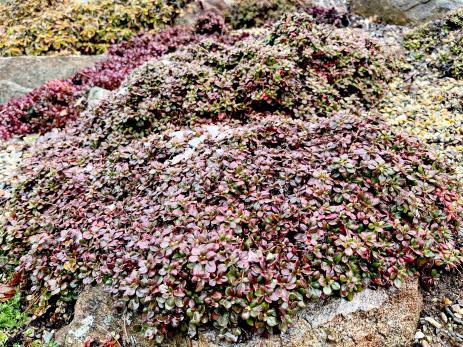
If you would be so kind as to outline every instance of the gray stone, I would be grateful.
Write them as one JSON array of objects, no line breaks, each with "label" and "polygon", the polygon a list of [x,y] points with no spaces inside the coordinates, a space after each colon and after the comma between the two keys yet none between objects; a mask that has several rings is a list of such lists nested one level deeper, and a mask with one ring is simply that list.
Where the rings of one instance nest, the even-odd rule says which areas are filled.
[{"label": "gray stone", "polygon": [[[25,94],[28,90],[39,86],[50,80],[61,79],[68,78],[78,70],[92,65],[102,57],[100,56],[23,56],[19,57],[4,57],[0,58],[0,80],[11,82],[10,86],[18,85],[20,87],[15,87],[15,96]],[[5,103],[5,98],[0,101]]]},{"label": "gray stone", "polygon": [[[307,308],[303,309],[294,317],[292,326],[283,334],[265,339],[261,337],[254,337],[246,342],[229,344],[222,342],[215,331],[205,330],[199,332],[197,341],[181,336],[168,341],[165,346],[217,347],[221,346],[252,347],[266,346],[271,347],[331,347],[335,346],[350,347],[408,346],[413,343],[415,332],[422,306],[422,300],[417,280],[407,280],[399,290],[395,288],[374,290],[367,289],[355,295],[353,300],[349,302],[342,299],[333,299],[326,302],[309,304]],[[70,324],[57,332],[56,339],[62,346],[69,347],[81,346],[83,341],[89,337],[101,341],[112,335],[123,336],[125,341],[129,341],[139,347],[155,346],[154,342],[147,340],[120,316],[114,313],[112,299],[100,287],[84,289],[76,304],[74,320]]]},{"label": "gray stone", "polygon": [[463,6],[463,0],[350,0],[350,6],[353,13],[367,17],[376,17],[380,20],[387,23],[392,24],[404,25],[409,24],[418,24],[426,20],[430,20],[440,16],[443,13]]},{"label": "gray stone", "polygon": [[99,102],[107,97],[111,92],[108,90],[101,88],[97,87],[93,87],[89,90],[87,98],[87,110],[89,110],[95,107]]},{"label": "gray stone", "polygon": [[21,96],[27,93],[32,90],[29,88],[23,87],[13,82],[6,80],[0,80],[0,104],[4,103],[11,99],[15,97]]}]

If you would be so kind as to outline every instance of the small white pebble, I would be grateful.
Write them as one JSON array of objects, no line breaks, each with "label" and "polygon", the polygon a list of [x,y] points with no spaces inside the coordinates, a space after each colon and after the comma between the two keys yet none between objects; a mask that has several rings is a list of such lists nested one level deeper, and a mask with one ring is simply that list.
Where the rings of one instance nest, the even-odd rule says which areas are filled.
[{"label": "small white pebble", "polygon": [[455,313],[460,314],[460,315],[463,314],[463,311],[460,305],[459,304],[455,304],[450,307],[452,307],[452,311]]},{"label": "small white pebble", "polygon": [[446,315],[444,314],[446,313],[441,312],[441,316],[442,320],[446,323],[448,322],[448,319]]},{"label": "small white pebble", "polygon": [[421,342],[421,346],[424,347],[431,347],[429,343],[425,340],[422,340]]},{"label": "small white pebble", "polygon": [[415,335],[415,340],[419,340],[424,338],[425,337],[424,333],[420,330],[418,330]]},{"label": "small white pebble", "polygon": [[435,327],[440,329],[441,327],[442,329],[442,325],[433,318],[431,317],[426,317],[425,320],[429,323]]}]

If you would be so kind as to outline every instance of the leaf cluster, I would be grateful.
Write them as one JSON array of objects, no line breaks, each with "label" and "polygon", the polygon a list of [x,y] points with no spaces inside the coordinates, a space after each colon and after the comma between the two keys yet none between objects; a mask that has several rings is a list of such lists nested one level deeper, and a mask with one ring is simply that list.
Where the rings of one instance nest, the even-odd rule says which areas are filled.
[{"label": "leaf cluster", "polygon": [[419,58],[425,58],[429,61],[430,65],[438,69],[443,76],[458,79],[463,79],[463,10],[458,9],[451,12],[443,18],[426,24],[414,30],[405,37],[405,47],[415,54]]},{"label": "leaf cluster", "polygon": [[[67,80],[49,82],[35,89],[24,96],[15,98],[0,106],[0,138],[7,139],[14,135],[22,135],[32,133],[43,133],[51,129],[63,127],[68,121],[76,119],[79,112],[85,105],[80,102],[91,87],[98,87],[110,90],[117,89],[131,71],[151,59],[172,52],[191,43],[197,42],[205,37],[214,37],[218,40],[232,41],[239,40],[241,36],[226,35],[226,28],[220,25],[216,18],[213,24],[208,24],[207,18],[200,18],[195,31],[190,28],[184,27],[168,28],[158,33],[141,33],[136,35],[128,41],[118,44],[112,45],[105,56],[92,66],[81,70],[77,72]],[[210,17],[212,21],[214,17]]]},{"label": "leaf cluster", "polygon": [[[106,0],[97,0],[89,2],[71,1],[65,1],[60,5],[44,7],[46,9],[29,16],[21,16],[16,20],[10,19],[0,29],[0,56],[63,54],[100,54],[106,52],[109,45],[130,39],[135,34],[141,31],[157,31],[164,26],[172,23],[185,3],[180,1],[155,0],[157,1],[143,0],[113,1]],[[24,2],[34,8],[42,4],[43,0],[31,0]]]}]

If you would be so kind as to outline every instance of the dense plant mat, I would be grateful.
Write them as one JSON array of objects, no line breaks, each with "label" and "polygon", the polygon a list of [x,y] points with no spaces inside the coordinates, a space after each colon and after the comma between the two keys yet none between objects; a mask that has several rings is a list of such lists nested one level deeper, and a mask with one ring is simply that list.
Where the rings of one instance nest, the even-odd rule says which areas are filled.
[{"label": "dense plant mat", "polygon": [[150,59],[163,55],[212,35],[219,41],[231,41],[238,40],[246,34],[227,36],[223,20],[219,17],[207,13],[206,17],[200,17],[195,27],[191,28],[184,27],[168,28],[158,33],[141,33],[136,35],[130,40],[110,47],[105,57],[93,66],[79,71],[68,79],[59,81],[51,81],[35,89],[24,96],[15,98],[0,106],[0,138],[7,139],[14,135],[22,135],[32,133],[43,133],[51,129],[62,127],[70,121],[76,119],[80,110],[85,106],[81,102],[89,88],[98,87],[110,90],[117,89],[129,73],[134,69]]},{"label": "dense plant mat", "polygon": [[100,54],[105,52],[109,45],[130,39],[136,32],[158,30],[167,24],[171,25],[185,3],[183,0],[174,1],[160,0],[130,0],[124,1],[102,0],[95,0],[87,2],[68,0],[62,2],[54,2],[44,10],[27,15],[23,14],[26,6],[30,5],[37,9],[45,1],[33,0],[21,5],[3,5],[7,14],[3,16],[15,15],[15,7],[22,14],[17,18],[11,18],[4,23],[0,23],[0,55],[5,56],[30,55],[65,54]]},{"label": "dense plant mat", "polygon": [[46,314],[52,320],[59,320],[71,300],[83,285],[102,284],[115,296],[117,306],[142,319],[143,334],[159,342],[176,331],[195,336],[198,326],[213,326],[227,341],[238,341],[245,330],[260,334],[283,332],[291,322],[291,315],[308,301],[335,295],[349,298],[366,286],[400,285],[404,277],[418,273],[431,279],[437,268],[453,268],[463,259],[455,241],[462,219],[462,188],[451,165],[420,142],[391,128],[379,117],[364,110],[378,103],[392,66],[374,41],[348,32],[339,35],[332,27],[316,25],[310,15],[285,16],[261,37],[232,46],[210,40],[150,62],[134,72],[121,88],[92,112],[83,114],[79,124],[42,139],[23,165],[24,180],[4,208],[0,237],[1,251],[7,256],[6,270],[22,274],[20,287],[35,317]]},{"label": "dense plant mat", "polygon": [[44,12],[62,5],[71,5],[73,0],[27,0],[23,1],[5,0],[0,3],[0,23],[1,27],[6,28],[16,25],[25,20],[29,20],[41,15]]},{"label": "dense plant mat", "polygon": [[327,25],[315,25],[312,15],[304,14],[299,16],[287,16],[261,35],[250,40],[242,40],[232,46],[208,40],[181,51],[147,63],[137,70],[128,78],[126,92],[120,94],[113,100],[95,111],[96,117],[87,129],[96,146],[103,142],[113,144],[161,130],[167,125],[185,126],[193,123],[226,120],[244,122],[250,121],[255,113],[272,112],[297,118],[309,118],[319,113],[328,114],[353,105],[367,108],[375,104],[383,92],[384,85],[391,75],[389,67],[394,68],[391,57],[384,55],[375,41],[349,30],[342,31]]},{"label": "dense plant mat", "polygon": [[454,162],[459,178],[463,180],[463,81],[451,79],[438,79],[423,75],[418,77],[416,81],[407,81],[401,77],[395,78],[393,82],[389,84],[390,91],[381,104],[380,111],[391,125],[420,138],[435,149],[438,153]]},{"label": "dense plant mat", "polygon": [[[62,127],[70,121],[76,119],[81,108],[80,99],[84,97],[89,88],[94,86],[110,90],[117,89],[129,73],[135,68],[149,60],[201,40],[212,35],[215,42],[232,43],[246,37],[246,33],[238,33],[230,32],[225,25],[222,17],[212,13],[206,13],[199,17],[193,28],[182,27],[168,28],[158,33],[141,33],[136,35],[129,41],[114,45],[109,48],[104,58],[93,66],[78,72],[69,79],[62,81],[52,81],[37,88],[23,97],[16,98],[0,106],[0,139],[7,139],[14,135],[23,135],[33,133],[43,133],[51,129]],[[310,12],[314,21],[332,24],[336,24],[336,19],[332,16],[332,12],[313,7]]]},{"label": "dense plant mat", "polygon": [[237,29],[254,27],[263,25],[269,21],[279,19],[283,14],[293,12],[307,12],[317,19],[317,21],[332,24],[339,26],[347,26],[347,18],[345,14],[340,13],[334,8],[328,9],[328,8],[308,6],[304,1],[296,0],[237,0],[232,3],[226,12],[226,20],[232,27]]},{"label": "dense plant mat", "polygon": [[428,23],[414,30],[405,37],[405,47],[414,52],[419,59],[425,59],[428,64],[437,68],[443,76],[459,79],[463,79],[463,9],[459,9],[452,12],[442,19]]}]

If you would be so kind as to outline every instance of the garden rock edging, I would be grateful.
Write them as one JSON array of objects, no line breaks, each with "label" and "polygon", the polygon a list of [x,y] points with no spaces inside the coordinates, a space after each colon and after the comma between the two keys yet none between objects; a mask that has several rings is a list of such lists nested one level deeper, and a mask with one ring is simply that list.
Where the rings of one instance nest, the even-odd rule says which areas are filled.
[{"label": "garden rock edging", "polygon": [[88,56],[82,55],[80,56],[35,56],[3,57],[0,58],[0,104],[6,102],[13,97],[24,95],[29,91],[51,80],[68,78],[76,72],[76,71],[92,65],[103,56]]},{"label": "garden rock edging", "polygon": [[[395,288],[374,290],[368,289],[355,295],[351,302],[340,299],[332,299],[324,303],[311,303],[294,317],[292,327],[280,336],[272,336],[268,339],[255,337],[244,343],[229,344],[221,341],[216,331],[209,330],[199,332],[197,341],[182,336],[172,339],[164,346],[219,347],[225,346],[248,347],[301,347],[305,346],[318,347],[338,346],[347,347],[411,346],[422,307],[422,300],[417,279],[411,279],[404,282],[400,289]],[[94,339],[101,342],[111,336],[117,335],[129,340],[132,345],[142,347],[155,346],[154,342],[145,340],[141,333],[135,331],[130,325],[126,325],[121,316],[116,314],[113,308],[114,303],[110,295],[104,292],[101,287],[88,287],[81,293],[76,304],[74,320],[68,325],[57,332],[55,339],[63,347],[80,347],[84,341]]]}]

